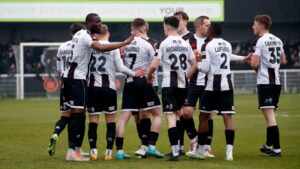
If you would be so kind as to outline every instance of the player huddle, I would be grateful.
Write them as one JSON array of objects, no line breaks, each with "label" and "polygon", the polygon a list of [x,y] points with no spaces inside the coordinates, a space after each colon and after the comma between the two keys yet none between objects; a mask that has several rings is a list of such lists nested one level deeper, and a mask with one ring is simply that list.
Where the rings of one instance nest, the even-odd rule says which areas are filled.
[{"label": "player huddle", "polygon": [[[192,158],[203,159],[214,156],[211,150],[211,144],[213,133],[213,112],[223,116],[225,127],[225,134],[227,147],[225,160],[233,161],[234,129],[231,115],[235,114],[233,87],[230,72],[230,61],[244,61],[250,64],[257,73],[257,84],[259,100],[259,106],[265,117],[267,124],[267,141],[259,150],[267,156],[281,156],[281,152],[279,140],[279,132],[276,122],[275,115],[280,93],[279,66],[285,63],[285,56],[281,40],[270,33],[271,19],[268,15],[256,15],[253,27],[254,34],[260,36],[254,47],[254,52],[244,56],[239,56],[232,54],[232,48],[230,43],[221,38],[222,28],[219,23],[210,23],[208,16],[199,16],[194,23],[196,34],[187,31],[188,16],[185,12],[179,11],[172,16],[164,18],[163,26],[166,37],[161,43],[149,38],[147,34],[149,27],[148,23],[142,18],[135,18],[131,24],[131,36],[125,41],[121,43],[109,43],[110,34],[107,26],[101,23],[100,17],[92,12],[86,16],[86,26],[76,23],[71,26],[72,41],[66,42],[60,46],[57,56],[57,66],[62,78],[60,103],[61,119],[57,121],[48,149],[49,156],[53,156],[59,133],[68,125],[68,143],[69,147],[66,158],[67,161],[81,161],[98,160],[97,142],[97,130],[99,118],[99,114],[104,113],[107,127],[106,137],[107,145],[105,153],[105,160],[112,160],[112,149],[115,141],[117,149],[116,159],[120,160],[132,158],[123,151],[123,146],[125,127],[132,114],[135,120],[139,137],[141,141],[141,148],[134,153],[139,157],[153,156],[159,158],[169,157],[166,161],[180,161],[180,155],[186,155]],[[156,145],[161,127],[163,114],[165,115],[168,125],[168,134],[171,147],[171,153],[163,154],[156,149]],[[122,98],[122,105],[119,119],[116,125],[117,101],[115,75],[117,70],[126,75]],[[84,153],[81,149],[82,142],[85,134],[85,113],[87,109],[89,117],[88,136],[91,152],[91,157],[87,158],[88,153]],[[157,70],[160,64],[163,72],[162,85],[162,99],[161,102],[157,94],[158,85]],[[200,113],[198,130],[196,130],[193,118],[193,114],[198,100]],[[189,152],[184,152],[184,134],[185,130],[190,140]],[[152,114],[152,121],[149,119]]]}]

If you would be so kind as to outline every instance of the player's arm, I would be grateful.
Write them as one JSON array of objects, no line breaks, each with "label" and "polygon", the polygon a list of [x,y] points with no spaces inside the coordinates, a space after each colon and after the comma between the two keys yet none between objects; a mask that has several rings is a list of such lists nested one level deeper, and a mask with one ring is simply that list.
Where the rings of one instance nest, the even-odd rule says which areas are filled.
[{"label": "player's arm", "polygon": [[258,69],[259,66],[261,53],[262,53],[263,45],[261,42],[262,41],[258,41],[255,47],[255,51],[252,55],[251,66],[257,73]]},{"label": "player's arm", "polygon": [[197,65],[197,61],[195,58],[191,60],[189,60],[190,67],[187,73],[187,77],[188,79],[193,76],[194,73],[198,70]]},{"label": "player's arm", "polygon": [[206,48],[203,44],[201,51],[201,62],[198,62],[198,70],[204,73],[207,73],[209,71],[210,63],[210,55],[208,51],[208,47],[206,45]]},{"label": "player's arm", "polygon": [[254,55],[252,56],[251,67],[257,72],[259,66],[260,60],[260,56],[258,55]]},{"label": "player's arm", "polygon": [[94,40],[91,44],[91,48],[95,49],[95,50],[103,52],[108,51],[114,50],[123,47],[121,46],[129,45],[132,41],[134,39],[134,35],[131,35],[128,39],[123,42],[119,43],[107,44],[100,44],[99,42],[95,41]]},{"label": "player's arm", "polygon": [[[284,52],[283,46],[281,46],[281,52],[282,50],[280,57],[280,65],[282,65],[286,64],[286,56]],[[282,42],[281,41],[281,43],[282,43]]]},{"label": "player's arm", "polygon": [[147,76],[147,80],[149,84],[150,83],[151,85],[153,77],[152,74],[154,73],[158,66],[160,62],[160,59],[157,57],[155,57],[152,61],[152,62],[149,69]]},{"label": "player's arm", "polygon": [[116,52],[116,56],[117,55],[115,59],[115,61],[117,68],[120,72],[129,76],[136,77],[144,76],[146,72],[146,70],[141,69],[137,69],[135,72],[131,70],[124,65],[123,61],[120,56],[119,52],[120,51]]},{"label": "player's arm", "polygon": [[280,64],[282,65],[286,64],[286,56],[284,52],[282,52],[280,58]]}]

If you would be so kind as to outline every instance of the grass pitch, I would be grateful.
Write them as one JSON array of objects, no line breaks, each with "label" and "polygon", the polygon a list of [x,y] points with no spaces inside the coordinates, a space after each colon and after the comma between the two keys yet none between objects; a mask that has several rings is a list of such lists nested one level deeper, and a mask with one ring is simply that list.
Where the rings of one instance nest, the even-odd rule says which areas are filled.
[{"label": "grass pitch", "polygon": [[[59,109],[59,103],[57,99],[26,99],[23,101],[17,101],[13,99],[0,99],[0,168],[106,168],[120,168],[124,169],[139,168],[145,168],[154,169],[167,168],[171,169],[180,168],[223,168],[241,168],[245,169],[256,168],[300,168],[300,94],[282,94],[277,115],[277,121],[279,126],[282,152],[282,158],[264,157],[257,148],[265,142],[266,125],[262,114],[257,108],[257,95],[235,95],[235,108],[237,113],[233,118],[234,125],[236,130],[234,150],[234,161],[230,162],[224,160],[226,148],[225,141],[224,126],[222,118],[216,115],[214,117],[214,132],[212,144],[212,150],[216,157],[202,161],[190,159],[182,156],[180,162],[167,162],[162,159],[149,158],[145,159],[138,159],[134,157],[133,159],[121,161],[114,160],[110,161],[104,161],[104,154],[106,145],[105,138],[106,126],[104,120],[104,116],[100,114],[100,122],[98,128],[98,141],[99,161],[93,162],[66,162],[65,157],[67,149],[67,130],[63,131],[60,136],[57,144],[55,156],[50,157],[47,152],[47,147],[54,128],[55,122],[60,118]],[[131,118],[126,128],[124,144],[124,151],[133,156],[135,151],[139,148],[140,143],[133,118]],[[164,117],[159,139],[157,143],[157,147],[160,152],[165,153],[170,152],[170,147],[168,139],[166,119]],[[84,152],[90,152],[86,131],[83,147]],[[189,143],[187,135],[185,135],[185,150],[188,151]],[[194,111],[194,118],[197,126],[199,111]],[[119,97],[118,103],[119,109],[121,101]],[[115,158],[116,151],[114,149],[113,154]]]}]

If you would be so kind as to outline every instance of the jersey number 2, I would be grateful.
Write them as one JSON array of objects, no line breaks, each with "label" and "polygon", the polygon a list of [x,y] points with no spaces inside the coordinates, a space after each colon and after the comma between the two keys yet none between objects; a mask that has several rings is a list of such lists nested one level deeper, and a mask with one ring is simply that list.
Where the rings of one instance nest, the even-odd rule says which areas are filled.
[{"label": "jersey number 2", "polygon": [[[173,60],[171,65],[171,69],[173,70],[177,70],[180,68],[177,66],[176,65],[178,61],[178,60],[175,54],[171,54],[169,57],[170,60]],[[184,70],[186,70],[187,66],[186,62],[187,58],[185,54],[181,54],[179,57],[180,63],[181,68]]]},{"label": "jersey number 2", "polygon": [[[98,72],[105,72],[106,70],[104,67],[106,63],[106,58],[104,56],[100,56],[98,59],[98,60],[100,63],[97,69]],[[92,56],[91,62],[92,61],[90,70],[91,72],[95,72],[96,70],[96,64],[95,66],[96,62],[96,57]]]}]

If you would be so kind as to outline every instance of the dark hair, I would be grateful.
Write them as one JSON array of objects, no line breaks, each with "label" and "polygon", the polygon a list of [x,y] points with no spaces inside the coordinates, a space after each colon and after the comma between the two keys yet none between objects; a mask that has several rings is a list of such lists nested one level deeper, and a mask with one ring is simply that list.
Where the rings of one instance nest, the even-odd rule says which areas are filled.
[{"label": "dark hair", "polygon": [[175,12],[173,16],[178,16],[179,15],[184,19],[182,20],[187,20],[188,21],[189,20],[189,16],[187,15],[188,14],[183,11],[178,11],[176,12]]},{"label": "dark hair", "polygon": [[209,17],[207,16],[200,16],[196,18],[194,22],[194,26],[196,27],[196,25],[201,25],[201,27],[204,23],[205,18],[206,19],[209,20]]},{"label": "dark hair", "polygon": [[87,25],[88,23],[88,22],[92,21],[93,17],[96,16],[100,16],[98,14],[94,13],[89,13],[86,17],[85,21]]},{"label": "dark hair", "polygon": [[77,32],[81,30],[81,29],[85,29],[85,25],[84,25],[80,23],[73,23],[70,27],[70,31],[72,35],[75,35],[76,33]]},{"label": "dark hair", "polygon": [[212,34],[216,36],[220,36],[222,33],[222,27],[220,23],[211,23],[209,30],[210,30]]},{"label": "dark hair", "polygon": [[178,28],[179,24],[179,19],[177,17],[173,16],[168,16],[170,17],[165,17],[164,19],[164,23],[171,26],[172,27],[176,29]]},{"label": "dark hair", "polygon": [[255,21],[259,22],[259,23],[263,24],[266,30],[269,30],[272,24],[272,21],[269,15],[256,15],[255,17]]},{"label": "dark hair", "polygon": [[131,24],[134,29],[139,29],[143,27],[144,26],[146,26],[146,21],[142,18],[135,18],[132,22]]}]

